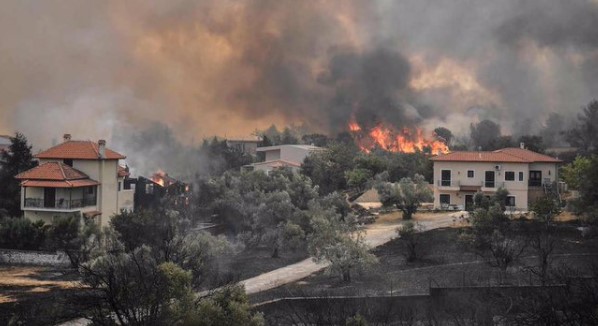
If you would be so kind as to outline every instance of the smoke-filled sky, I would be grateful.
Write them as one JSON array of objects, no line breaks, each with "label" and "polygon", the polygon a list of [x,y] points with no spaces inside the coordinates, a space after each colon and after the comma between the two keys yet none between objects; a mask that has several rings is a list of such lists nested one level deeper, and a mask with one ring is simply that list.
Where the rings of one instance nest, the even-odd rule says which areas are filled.
[{"label": "smoke-filled sky", "polygon": [[112,139],[124,131],[141,130],[159,120],[173,129],[180,141],[197,141],[210,135],[243,136],[271,125],[304,124],[315,131],[336,132],[345,128],[352,116],[365,125],[385,121],[398,126],[417,123],[425,127],[446,126],[456,131],[466,130],[470,121],[489,117],[502,123],[504,129],[537,128],[549,113],[573,114],[598,95],[598,1],[594,0],[458,0],[346,1],[244,0],[166,0],[96,0],[5,0],[0,5],[0,133],[22,132],[41,148],[68,131],[76,139]]}]

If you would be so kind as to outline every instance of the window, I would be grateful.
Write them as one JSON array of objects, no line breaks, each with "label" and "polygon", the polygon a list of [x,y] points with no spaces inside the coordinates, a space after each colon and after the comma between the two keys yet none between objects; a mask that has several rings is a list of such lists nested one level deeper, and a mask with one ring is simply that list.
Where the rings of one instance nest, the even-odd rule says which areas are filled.
[{"label": "window", "polygon": [[505,181],[514,181],[515,179],[515,172],[511,171],[506,171],[505,174]]},{"label": "window", "polygon": [[472,170],[468,170],[467,173],[467,177],[470,178],[474,178],[474,171]]},{"label": "window", "polygon": [[90,186],[86,188],[86,194],[92,195],[93,193],[94,195],[94,186]]},{"label": "window", "polygon": [[440,199],[440,204],[443,205],[443,204],[450,205],[450,195],[448,194],[440,194],[439,201]]},{"label": "window", "polygon": [[64,159],[63,162],[64,164],[72,167],[73,165],[73,160],[71,159]]},{"label": "window", "polygon": [[508,196],[506,200],[506,206],[513,207],[517,206],[516,205],[515,196]]},{"label": "window", "polygon": [[450,187],[451,185],[451,171],[449,170],[442,170],[441,173],[441,186],[446,186]]},{"label": "window", "polygon": [[519,179],[518,177],[519,181],[523,181],[524,177],[524,173],[523,172],[519,172],[518,175]]},{"label": "window", "polygon": [[541,186],[542,184],[542,173],[543,172],[539,171],[530,170],[529,173],[529,183],[528,181],[529,186]]},{"label": "window", "polygon": [[119,191],[120,193],[121,189],[121,182],[118,182],[118,187],[117,191]]},{"label": "window", "polygon": [[145,193],[148,194],[153,194],[153,189],[154,191],[153,184],[146,184],[145,187]]}]

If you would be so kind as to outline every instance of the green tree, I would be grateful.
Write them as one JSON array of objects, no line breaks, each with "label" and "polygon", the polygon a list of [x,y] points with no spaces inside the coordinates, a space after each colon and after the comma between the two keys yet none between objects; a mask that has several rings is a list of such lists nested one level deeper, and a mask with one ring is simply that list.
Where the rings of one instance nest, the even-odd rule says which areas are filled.
[{"label": "green tree", "polygon": [[421,203],[433,200],[433,194],[423,176],[419,175],[415,175],[414,179],[404,178],[395,184],[387,182],[382,182],[377,185],[376,189],[384,206],[389,206],[394,205],[403,212],[403,219],[407,220],[411,219],[412,215],[416,212]]},{"label": "green tree", "polygon": [[301,168],[301,173],[310,178],[318,187],[320,194],[325,195],[333,192],[347,189],[347,184],[346,173],[354,168],[354,159],[358,153],[354,146],[338,143],[334,143],[327,150],[320,152],[314,153],[306,158]]},{"label": "green tree", "polygon": [[578,121],[577,125],[567,132],[566,137],[567,141],[573,146],[578,148],[582,154],[589,154],[594,153],[598,154],[598,140],[596,136],[598,133],[598,101],[593,99],[587,106],[583,108],[581,113],[578,116]]},{"label": "green tree", "polygon": [[31,152],[31,147],[28,143],[27,138],[22,134],[17,132],[14,137],[10,137],[11,143],[7,151],[0,152],[0,186],[0,210],[5,210],[9,216],[17,217],[22,215],[21,206],[20,184],[18,180],[13,177],[38,165]]},{"label": "green tree", "polygon": [[563,168],[563,178],[571,186],[569,187],[579,190],[579,199],[575,200],[576,212],[578,214],[584,214],[591,218],[594,222],[596,216],[598,219],[598,169],[595,168],[598,166],[598,155],[594,155],[587,158],[579,157],[571,164]]},{"label": "green tree", "polygon": [[0,248],[10,249],[39,250],[43,245],[46,239],[48,226],[42,221],[31,222],[30,220],[22,218],[2,218],[0,221]]},{"label": "green tree", "polygon": [[233,326],[260,326],[265,324],[263,316],[258,313],[253,313],[247,296],[244,290],[241,286],[226,286],[200,301],[194,319],[189,320],[186,325],[211,326],[229,325]]},{"label": "green tree", "polygon": [[377,262],[376,256],[370,253],[368,247],[365,243],[362,232],[357,229],[354,220],[348,216],[344,218],[333,208],[324,208],[320,204],[313,202],[310,211],[312,227],[314,231],[309,237],[309,251],[316,262],[325,261],[330,262],[328,272],[342,276],[343,282],[351,282],[354,271],[362,272]]},{"label": "green tree", "polygon": [[536,217],[526,225],[525,235],[527,235],[530,248],[533,250],[537,259],[537,265],[529,270],[538,276],[543,286],[548,279],[548,274],[552,259],[552,254],[559,239],[556,233],[556,227],[554,224],[554,219],[560,212],[560,205],[551,197],[545,196],[540,198],[531,205],[531,209]]},{"label": "green tree", "polygon": [[74,213],[74,215],[63,217],[55,217],[52,224],[49,228],[48,237],[48,244],[50,248],[64,252],[68,257],[73,268],[79,268],[81,264],[89,259],[93,249],[99,246],[101,242],[102,234],[98,226],[91,220],[86,220],[82,226],[80,222],[81,217]]}]

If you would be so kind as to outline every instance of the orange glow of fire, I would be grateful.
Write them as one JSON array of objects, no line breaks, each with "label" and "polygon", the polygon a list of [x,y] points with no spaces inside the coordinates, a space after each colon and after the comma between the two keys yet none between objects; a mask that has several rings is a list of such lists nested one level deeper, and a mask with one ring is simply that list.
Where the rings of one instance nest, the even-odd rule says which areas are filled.
[{"label": "orange glow of fire", "polygon": [[159,169],[158,170],[156,173],[154,173],[151,179],[154,182],[158,184],[163,187],[165,186],[165,176],[167,176],[167,175],[163,170]]},{"label": "orange glow of fire", "polygon": [[387,126],[380,124],[366,132],[362,132],[363,128],[355,122],[349,123],[349,129],[353,134],[357,144],[363,152],[370,153],[373,149],[378,148],[392,152],[413,153],[417,151],[424,151],[429,150],[432,154],[445,153],[449,152],[448,146],[442,141],[425,137],[422,129],[418,128],[413,129],[405,128],[401,130],[396,130]]}]

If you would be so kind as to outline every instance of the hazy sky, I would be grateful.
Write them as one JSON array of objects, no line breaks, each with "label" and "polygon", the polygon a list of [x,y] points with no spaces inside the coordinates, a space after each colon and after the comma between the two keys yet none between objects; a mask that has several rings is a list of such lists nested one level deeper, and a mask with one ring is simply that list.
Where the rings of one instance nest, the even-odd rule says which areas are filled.
[{"label": "hazy sky", "polygon": [[23,132],[41,148],[68,131],[75,139],[111,139],[124,130],[140,130],[158,120],[169,125],[180,140],[189,141],[212,135],[240,136],[273,124],[304,124],[323,133],[343,130],[353,115],[364,124],[386,121],[397,125],[446,126],[458,130],[466,129],[470,121],[489,117],[501,122],[506,129],[535,128],[550,112],[573,113],[598,95],[598,2],[587,0],[508,0],[302,1],[282,0],[244,1],[222,0],[198,1],[176,0],[91,1],[69,0],[6,0],[0,6],[0,133]]}]

